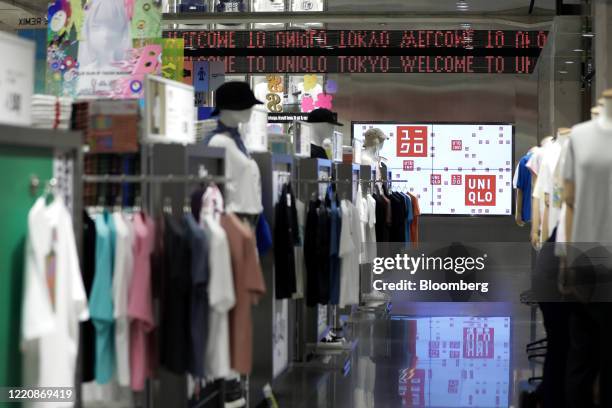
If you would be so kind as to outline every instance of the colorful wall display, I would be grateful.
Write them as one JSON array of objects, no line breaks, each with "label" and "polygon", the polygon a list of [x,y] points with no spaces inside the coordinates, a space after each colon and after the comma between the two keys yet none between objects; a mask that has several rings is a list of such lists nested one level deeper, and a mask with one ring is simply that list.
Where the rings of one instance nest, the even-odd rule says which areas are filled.
[{"label": "colorful wall display", "polygon": [[388,138],[380,149],[380,157],[384,159],[392,180],[396,180],[394,187],[400,190],[405,189],[418,198],[421,214],[475,216],[512,215],[512,207],[513,126],[509,124],[447,123],[359,123],[353,122],[353,135],[361,139],[365,139],[364,134],[369,128],[379,128]]},{"label": "colorful wall display", "polygon": [[159,74],[161,70],[161,0],[55,0],[48,7],[47,56],[47,93],[58,95],[81,97],[138,98],[142,96],[145,74]]}]

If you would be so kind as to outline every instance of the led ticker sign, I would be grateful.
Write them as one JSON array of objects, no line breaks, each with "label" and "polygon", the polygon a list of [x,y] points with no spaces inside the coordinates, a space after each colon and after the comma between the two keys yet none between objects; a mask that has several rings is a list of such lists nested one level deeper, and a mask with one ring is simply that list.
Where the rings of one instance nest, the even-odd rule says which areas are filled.
[{"label": "led ticker sign", "polygon": [[466,49],[480,48],[491,49],[509,48],[526,49],[532,48],[541,49],[546,45],[547,31],[473,30],[295,30],[273,31],[188,31],[165,31],[163,37],[184,39],[186,49],[255,49],[278,48],[296,49],[337,48],[341,49],[378,48],[415,48]]},{"label": "led ticker sign", "polygon": [[314,73],[492,73],[529,74],[534,70],[539,54],[547,40],[547,31],[462,30],[295,30],[273,31],[225,31],[164,31],[165,38],[184,38],[186,59],[223,61],[227,74]]},{"label": "led ticker sign", "polygon": [[536,57],[523,56],[515,57],[488,56],[482,57],[464,56],[298,56],[242,56],[202,57],[198,59],[224,61],[226,74],[260,74],[275,73],[279,74],[318,73],[437,73],[496,73],[527,74],[532,73],[537,61]]}]

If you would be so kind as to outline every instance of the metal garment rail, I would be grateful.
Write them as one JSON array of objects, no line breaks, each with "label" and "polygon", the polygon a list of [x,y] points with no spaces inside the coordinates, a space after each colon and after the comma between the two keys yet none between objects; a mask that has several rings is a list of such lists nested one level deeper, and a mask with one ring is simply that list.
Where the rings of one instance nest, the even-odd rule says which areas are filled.
[{"label": "metal garment rail", "polygon": [[229,181],[228,177],[220,176],[206,176],[184,175],[175,175],[170,174],[166,175],[82,175],[82,181],[86,183],[179,183],[202,182],[213,182],[222,184]]}]

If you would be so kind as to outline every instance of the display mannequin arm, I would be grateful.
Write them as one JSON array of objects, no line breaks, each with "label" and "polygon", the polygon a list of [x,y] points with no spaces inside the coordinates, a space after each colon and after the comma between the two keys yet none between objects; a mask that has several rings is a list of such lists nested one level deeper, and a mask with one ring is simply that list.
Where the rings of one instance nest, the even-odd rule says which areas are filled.
[{"label": "display mannequin arm", "polygon": [[566,237],[567,242],[571,242],[571,240],[573,229],[574,207],[575,199],[575,186],[574,182],[567,180],[564,183],[564,193],[563,191],[564,201],[567,206],[565,219]]},{"label": "display mannequin arm", "polygon": [[515,206],[515,220],[517,225],[522,227],[526,224],[522,218],[522,208],[523,192],[521,189],[517,189],[516,199]]},{"label": "display mannequin arm", "polygon": [[550,198],[549,194],[545,193],[544,204],[544,211],[542,215],[541,230],[541,241],[543,242],[547,240],[550,232],[548,226],[550,202]]}]

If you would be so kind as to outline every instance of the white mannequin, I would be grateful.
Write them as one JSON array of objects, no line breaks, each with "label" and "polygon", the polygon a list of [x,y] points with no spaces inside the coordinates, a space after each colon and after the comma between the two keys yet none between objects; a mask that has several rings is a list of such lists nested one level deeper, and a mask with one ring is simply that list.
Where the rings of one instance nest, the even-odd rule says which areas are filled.
[{"label": "white mannequin", "polygon": [[250,119],[253,108],[252,107],[247,109],[241,110],[220,110],[219,116],[219,120],[228,127],[234,128],[238,128],[239,124],[243,123],[247,123]]},{"label": "white mannequin", "polygon": [[612,90],[609,90],[604,93],[603,103],[600,109],[600,114],[597,119],[600,126],[607,130],[612,130]]},{"label": "white mannequin", "polygon": [[311,143],[324,148],[324,143],[325,139],[331,140],[334,130],[334,126],[333,124],[322,122],[324,123],[311,123],[312,129],[312,136]]},{"label": "white mannequin", "polygon": [[[257,215],[263,211],[262,202],[261,176],[257,165],[254,160],[243,153],[238,147],[235,141],[227,133],[217,133],[211,139],[208,146],[225,148],[225,167],[226,175],[230,180],[226,185],[226,211],[249,215]],[[218,117],[219,121],[227,127],[237,129],[239,125],[249,122],[253,107],[242,110],[236,110],[220,109]]]},{"label": "white mannequin", "polygon": [[380,129],[374,128],[365,132],[364,149],[362,153],[362,164],[371,166],[376,168],[376,179],[383,179],[382,175],[380,174],[381,160],[379,155],[386,139],[386,136]]},{"label": "white mannequin", "polygon": [[[567,179],[564,184],[564,200],[567,205],[567,208],[565,221],[567,241],[571,242],[573,230],[575,195],[575,183]],[[593,120],[597,121],[598,125],[605,130],[612,131],[612,89],[609,89],[603,92],[603,101],[598,113]]]}]

